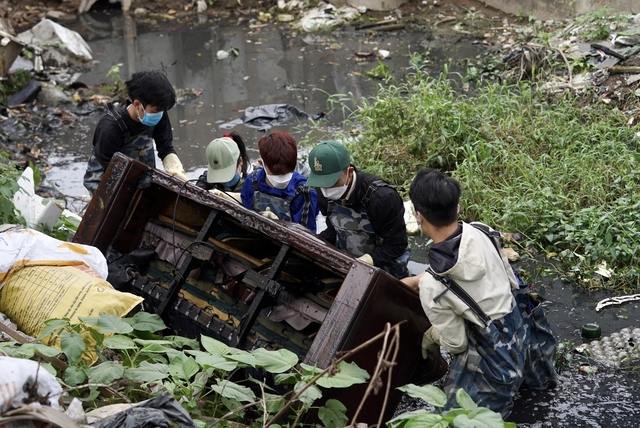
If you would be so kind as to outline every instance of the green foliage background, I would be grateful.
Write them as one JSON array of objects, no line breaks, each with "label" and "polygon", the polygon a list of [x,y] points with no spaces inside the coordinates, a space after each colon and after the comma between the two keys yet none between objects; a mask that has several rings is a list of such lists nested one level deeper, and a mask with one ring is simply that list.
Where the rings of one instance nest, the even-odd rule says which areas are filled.
[{"label": "green foliage background", "polygon": [[[640,141],[637,129],[627,126],[628,117],[624,113],[603,104],[582,103],[571,95],[551,99],[529,84],[523,83],[518,85],[488,84],[477,89],[473,96],[467,96],[454,89],[446,76],[436,79],[418,72],[404,85],[380,86],[378,95],[362,104],[349,118],[350,134],[359,133],[357,140],[350,143],[350,150],[356,165],[363,170],[379,175],[406,191],[419,168],[430,167],[446,171],[461,182],[463,188],[462,217],[489,223],[502,231],[522,233],[526,238],[525,243],[546,251],[559,253],[568,271],[585,280],[588,288],[614,287],[619,291],[637,290],[640,277],[636,255],[640,239],[637,189],[640,182],[637,147]],[[603,262],[614,269],[614,281],[605,283],[590,274]]]}]

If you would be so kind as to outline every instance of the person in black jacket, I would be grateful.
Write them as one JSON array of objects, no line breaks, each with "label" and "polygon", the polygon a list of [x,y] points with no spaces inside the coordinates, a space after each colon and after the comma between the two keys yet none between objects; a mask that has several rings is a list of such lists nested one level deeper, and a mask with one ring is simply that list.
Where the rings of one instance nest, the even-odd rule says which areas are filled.
[{"label": "person in black jacket", "polygon": [[113,155],[119,152],[155,168],[155,158],[153,150],[154,141],[166,172],[187,181],[182,164],[173,147],[172,127],[166,111],[171,109],[176,103],[176,93],[163,71],[144,71],[133,74],[130,80],[125,82],[130,100],[126,101],[125,105],[116,107],[112,103],[107,104],[107,113],[100,120],[93,135],[93,146],[84,178],[84,184],[93,196]]},{"label": "person in black jacket", "polygon": [[383,269],[400,279],[409,275],[407,264],[410,257],[410,252],[404,219],[404,206],[401,197],[393,187],[377,176],[359,171],[353,166],[347,148],[337,141],[326,141],[315,147],[309,154],[310,173],[307,186],[320,188],[318,197],[320,210],[327,218],[327,228],[319,234],[330,243],[360,260]]}]

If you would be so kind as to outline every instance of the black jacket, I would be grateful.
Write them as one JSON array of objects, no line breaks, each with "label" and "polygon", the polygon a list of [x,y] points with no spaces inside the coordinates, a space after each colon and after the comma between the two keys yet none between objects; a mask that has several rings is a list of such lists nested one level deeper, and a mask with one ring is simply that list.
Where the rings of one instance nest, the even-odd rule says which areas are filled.
[{"label": "black jacket", "polygon": [[[93,139],[94,152],[97,159],[105,170],[114,154],[122,148],[125,142],[125,136],[115,119],[109,114],[105,114],[100,120],[94,132]],[[162,159],[171,153],[176,153],[172,144],[173,140],[172,128],[167,111],[159,122],[154,128],[152,134],[159,157]],[[128,101],[124,107],[117,107],[116,109],[123,118],[132,136],[138,135],[149,129],[147,126],[133,120],[129,115],[125,109],[131,104]]]},{"label": "black jacket", "polygon": [[[402,199],[395,189],[387,186],[378,188],[372,195],[367,211],[369,220],[377,236],[383,239],[383,243],[370,252],[374,265],[380,267],[390,264],[404,253],[408,246],[408,241],[404,219],[404,207]],[[361,201],[371,182],[382,179],[376,176],[356,170],[356,180],[355,187],[348,200],[346,206],[358,212],[362,207]],[[327,220],[327,228],[318,235],[335,245],[336,237],[335,229]],[[318,188],[318,201],[320,209],[323,215],[327,216],[327,200]]]}]

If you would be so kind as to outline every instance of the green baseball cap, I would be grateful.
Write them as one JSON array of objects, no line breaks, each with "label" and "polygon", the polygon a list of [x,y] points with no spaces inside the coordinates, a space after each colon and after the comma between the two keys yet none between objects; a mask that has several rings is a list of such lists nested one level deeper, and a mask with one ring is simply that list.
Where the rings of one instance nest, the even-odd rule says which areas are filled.
[{"label": "green baseball cap", "polygon": [[350,156],[345,146],[337,141],[324,141],[313,148],[309,154],[309,158],[310,173],[307,182],[307,186],[325,188],[331,187],[336,183],[344,169],[350,165]]},{"label": "green baseball cap", "polygon": [[240,156],[240,152],[236,142],[232,138],[223,137],[212,140],[209,144],[206,150],[206,154],[208,161],[208,166],[207,181],[210,183],[225,183],[229,181],[233,178],[237,168],[237,163]]}]

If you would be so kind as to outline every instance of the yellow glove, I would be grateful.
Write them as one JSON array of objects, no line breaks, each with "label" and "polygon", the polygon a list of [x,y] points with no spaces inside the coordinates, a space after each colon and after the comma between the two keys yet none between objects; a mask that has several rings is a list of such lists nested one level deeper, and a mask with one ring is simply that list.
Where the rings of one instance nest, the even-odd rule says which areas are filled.
[{"label": "yellow glove", "polygon": [[421,345],[422,351],[422,355],[423,359],[427,359],[434,356],[439,351],[440,343],[440,336],[438,331],[435,327],[431,326],[423,335],[422,343]]},{"label": "yellow glove", "polygon": [[168,154],[163,160],[163,166],[166,172],[171,175],[186,181],[188,180],[181,162],[177,155],[173,153]]},{"label": "yellow glove", "polygon": [[265,211],[259,213],[263,216],[270,219],[275,220],[279,220],[279,218],[276,214],[271,211],[270,207],[267,207]]},{"label": "yellow glove", "polygon": [[216,188],[214,188],[208,191],[214,195],[218,196],[224,199],[236,202],[241,202],[241,198],[240,193],[234,192],[224,192]]},{"label": "yellow glove", "polygon": [[357,260],[358,260],[371,265],[375,265],[374,264],[372,257],[367,253],[357,258]]}]

